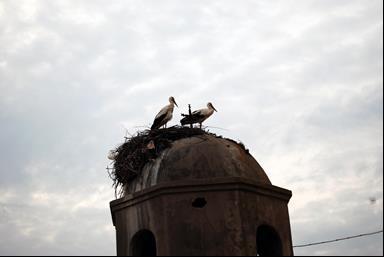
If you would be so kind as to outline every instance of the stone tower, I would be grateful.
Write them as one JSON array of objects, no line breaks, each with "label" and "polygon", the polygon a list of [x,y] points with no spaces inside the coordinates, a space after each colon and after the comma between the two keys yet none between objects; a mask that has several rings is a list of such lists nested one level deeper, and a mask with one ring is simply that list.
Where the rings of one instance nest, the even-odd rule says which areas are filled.
[{"label": "stone tower", "polygon": [[291,196],[291,191],[273,186],[262,168],[257,162],[242,146],[231,140],[216,137],[207,134],[174,141],[171,147],[163,151],[159,157],[145,166],[141,174],[126,187],[125,196],[110,203],[113,221],[116,230],[117,254],[138,256],[171,255],[177,256],[194,255],[293,255],[288,203]]}]

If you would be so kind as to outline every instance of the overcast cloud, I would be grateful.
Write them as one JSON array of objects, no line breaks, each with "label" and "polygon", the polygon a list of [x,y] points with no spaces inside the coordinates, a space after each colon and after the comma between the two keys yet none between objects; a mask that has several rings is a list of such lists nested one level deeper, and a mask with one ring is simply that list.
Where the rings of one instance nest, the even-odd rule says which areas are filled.
[{"label": "overcast cloud", "polygon": [[[131,134],[150,125],[159,109],[165,105],[169,96],[174,96],[179,105],[169,126],[177,124],[188,103],[194,108],[201,108],[210,100],[218,110],[206,123],[211,131],[243,142],[266,171],[273,184],[292,190],[293,196],[289,204],[293,242],[298,245],[379,230],[383,228],[383,7],[380,0],[309,0],[253,1],[249,0],[185,1],[30,0],[0,0],[0,255],[116,255],[114,230],[109,209],[109,201],[114,200],[114,191],[105,169],[108,164],[107,152],[122,142],[126,127]],[[383,255],[383,234],[372,236],[324,245],[294,249],[296,255]],[[370,203],[369,197],[377,198],[375,203]]]}]

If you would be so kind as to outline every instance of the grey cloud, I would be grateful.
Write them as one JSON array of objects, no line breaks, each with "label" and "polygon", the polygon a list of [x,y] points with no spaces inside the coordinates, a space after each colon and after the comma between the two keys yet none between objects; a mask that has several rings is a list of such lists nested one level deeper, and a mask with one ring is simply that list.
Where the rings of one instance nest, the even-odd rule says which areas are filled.
[{"label": "grey cloud", "polygon": [[[75,214],[69,214],[50,208],[17,208],[11,207],[10,215],[6,221],[0,228],[1,235],[8,235],[3,238],[0,244],[2,250],[1,254],[20,255],[45,255],[87,255],[90,249],[99,248],[95,255],[114,255],[115,251],[107,245],[113,244],[113,229],[106,229],[105,225],[109,220],[100,219],[101,215],[107,217],[107,211],[103,211],[90,209],[85,212],[78,212]],[[23,247],[20,247],[19,241],[23,241]],[[68,224],[74,224],[69,227]]]}]

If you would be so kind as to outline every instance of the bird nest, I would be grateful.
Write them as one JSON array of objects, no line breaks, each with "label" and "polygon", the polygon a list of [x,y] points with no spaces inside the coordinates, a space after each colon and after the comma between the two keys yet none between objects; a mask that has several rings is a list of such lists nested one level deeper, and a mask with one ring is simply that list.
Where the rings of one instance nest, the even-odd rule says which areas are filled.
[{"label": "bird nest", "polygon": [[[126,185],[137,177],[141,172],[144,166],[150,161],[155,159],[160,155],[162,151],[170,147],[172,143],[177,140],[190,137],[209,133],[199,128],[192,128],[175,126],[169,128],[161,129],[147,130],[139,132],[135,136],[127,137],[125,142],[113,151],[115,153],[113,167],[109,173],[110,176],[113,181],[113,185],[115,189],[116,194],[119,187],[121,189]],[[120,189],[120,195],[122,193]]]},{"label": "bird nest", "polygon": [[[198,127],[193,128],[187,127],[173,126],[173,127],[162,129],[146,130],[139,132],[135,135],[130,137],[126,137],[125,143],[122,144],[113,151],[113,168],[107,168],[110,177],[113,181],[116,197],[123,194],[123,188],[136,178],[141,172],[147,163],[156,159],[163,151],[171,146],[174,141],[181,139],[195,136],[208,134],[219,138],[223,138]],[[242,143],[239,143],[231,139],[226,139],[239,144],[248,154],[249,152]]]}]

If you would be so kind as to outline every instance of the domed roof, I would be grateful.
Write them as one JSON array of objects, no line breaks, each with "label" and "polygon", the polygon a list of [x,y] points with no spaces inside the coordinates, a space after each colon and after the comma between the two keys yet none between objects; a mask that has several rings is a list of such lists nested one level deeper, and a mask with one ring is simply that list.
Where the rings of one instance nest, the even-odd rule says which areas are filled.
[{"label": "domed roof", "polygon": [[201,180],[214,178],[233,177],[247,179],[261,183],[272,185],[263,169],[251,155],[239,144],[231,140],[216,137],[209,134],[205,134],[177,140],[172,143],[171,147],[163,151],[155,160],[151,161],[144,166],[141,174],[125,186],[125,193],[131,193],[143,190],[152,186],[167,182],[176,182],[188,180]]}]

